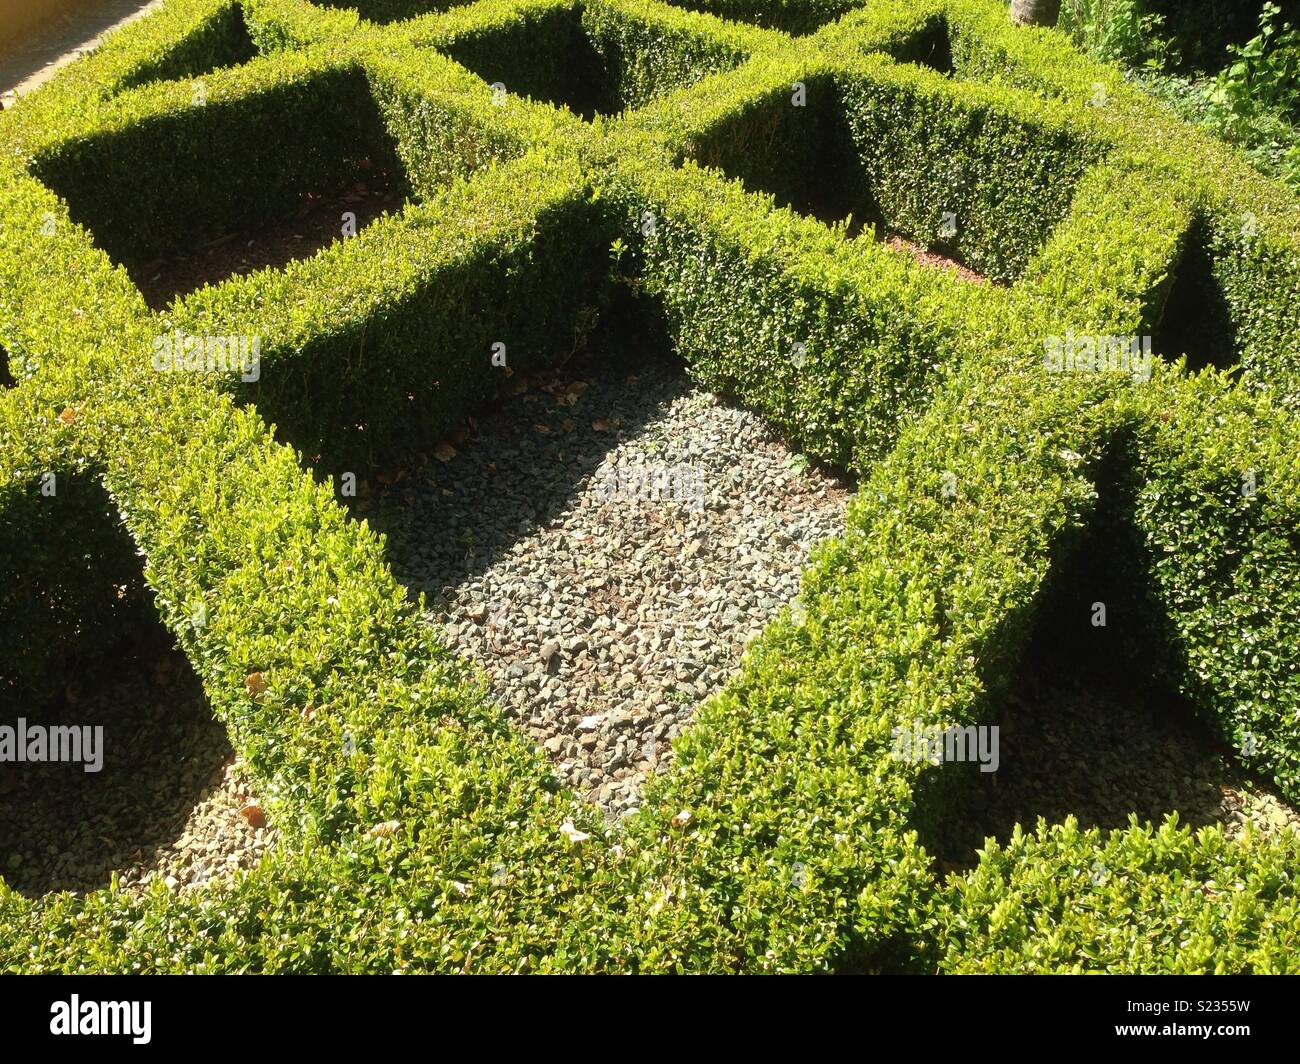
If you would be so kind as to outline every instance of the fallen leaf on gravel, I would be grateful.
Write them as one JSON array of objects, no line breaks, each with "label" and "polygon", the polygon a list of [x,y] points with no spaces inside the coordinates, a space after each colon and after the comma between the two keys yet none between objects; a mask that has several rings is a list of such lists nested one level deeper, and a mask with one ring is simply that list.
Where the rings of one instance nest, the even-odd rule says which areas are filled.
[{"label": "fallen leaf on gravel", "polygon": [[684,827],[690,824],[693,819],[693,815],[689,810],[683,809],[672,817],[671,823],[675,827]]},{"label": "fallen leaf on gravel", "polygon": [[451,461],[457,453],[454,447],[444,441],[433,448],[433,456],[441,462],[445,463]]},{"label": "fallen leaf on gravel", "polygon": [[264,810],[259,806],[255,804],[249,804],[240,809],[240,814],[250,826],[256,829],[265,828],[267,821]]},{"label": "fallen leaf on gravel", "polygon": [[588,383],[584,381],[577,381],[570,384],[557,398],[558,404],[562,406],[573,406],[581,396],[588,389]]},{"label": "fallen leaf on gravel", "polygon": [[377,823],[368,831],[368,835],[373,838],[389,838],[393,837],[399,833],[402,826],[400,821],[396,820]]},{"label": "fallen leaf on gravel", "polygon": [[571,844],[577,845],[589,840],[590,835],[577,829],[571,821],[566,821],[559,830]]},{"label": "fallen leaf on gravel", "polygon": [[251,696],[255,697],[264,692],[266,685],[262,674],[258,671],[254,671],[247,675],[244,682],[247,691]]}]

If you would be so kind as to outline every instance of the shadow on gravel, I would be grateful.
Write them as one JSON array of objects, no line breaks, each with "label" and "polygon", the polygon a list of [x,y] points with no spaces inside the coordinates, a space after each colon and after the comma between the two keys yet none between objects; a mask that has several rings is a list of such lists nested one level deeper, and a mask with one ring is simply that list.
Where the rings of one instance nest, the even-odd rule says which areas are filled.
[{"label": "shadow on gravel", "polygon": [[[0,873],[9,887],[31,898],[58,891],[89,891],[108,886],[113,872],[149,865],[157,852],[176,843],[194,807],[222,782],[224,768],[235,756],[223,726],[212,718],[201,684],[183,655],[161,643],[135,638],[122,648],[122,658],[109,674],[86,678],[94,687],[73,683],[64,698],[26,715],[29,728],[38,723],[102,728],[103,769],[90,774],[79,764],[49,763],[0,766]],[[0,714],[0,725],[14,726],[17,714],[11,710]]]},{"label": "shadow on gravel", "polygon": [[414,466],[381,473],[378,484],[363,487],[350,510],[388,538],[387,556],[397,578],[414,593],[425,592],[431,606],[444,602],[445,592],[490,568],[521,538],[558,520],[612,449],[650,424],[691,387],[680,360],[672,352],[657,316],[634,305],[619,306],[582,352],[560,368],[519,381],[520,391],[473,420],[452,454],[437,452]]},{"label": "shadow on gravel", "polygon": [[[1086,530],[1071,545],[1063,543],[1038,599],[1034,621],[1009,684],[991,694],[980,724],[998,726],[998,770],[984,773],[976,762],[947,764],[928,774],[918,792],[917,820],[923,843],[944,872],[973,867],[987,835],[1005,842],[1017,823],[1032,831],[1039,816],[1054,824],[1073,814],[1082,828],[1125,828],[1131,814],[1156,824],[1175,811],[1181,823],[1195,827],[1232,819],[1244,776],[1231,751],[1196,714],[1191,703],[1177,694],[1170,679],[1186,667],[1150,583],[1140,540],[1131,520],[1133,502],[1122,447],[1100,468],[1099,501]],[[1105,606],[1105,626],[1094,625],[1099,603]]]},{"label": "shadow on gravel", "polygon": [[[32,898],[54,891],[86,891],[108,886],[112,873],[148,863],[155,852],[177,840],[191,811],[234,756],[223,725],[213,719],[199,679],[156,616],[135,547],[97,479],[60,475],[56,492],[33,510],[17,541],[0,542],[0,555],[12,562],[14,580],[0,600],[0,628],[12,646],[28,632],[60,632],[61,638],[24,641],[16,659],[0,664],[0,728],[10,748],[0,766],[0,876],[11,889]],[[65,760],[50,760],[56,738]]]}]

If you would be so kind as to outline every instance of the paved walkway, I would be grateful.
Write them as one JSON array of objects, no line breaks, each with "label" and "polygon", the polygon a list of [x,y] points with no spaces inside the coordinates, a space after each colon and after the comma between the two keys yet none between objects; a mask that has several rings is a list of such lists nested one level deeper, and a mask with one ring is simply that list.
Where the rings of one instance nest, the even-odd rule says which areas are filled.
[{"label": "paved walkway", "polygon": [[162,4],[163,0],[89,0],[76,10],[54,16],[21,41],[0,47],[0,96],[5,106],[11,106],[16,96],[22,96],[44,83],[61,67],[94,48],[108,31],[132,21]]}]

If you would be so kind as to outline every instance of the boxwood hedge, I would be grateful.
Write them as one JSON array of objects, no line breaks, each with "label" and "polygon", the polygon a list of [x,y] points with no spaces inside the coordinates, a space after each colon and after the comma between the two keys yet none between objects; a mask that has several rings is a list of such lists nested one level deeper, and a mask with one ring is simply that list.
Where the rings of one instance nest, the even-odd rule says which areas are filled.
[{"label": "boxwood hedge", "polygon": [[862,4],[862,0],[774,0],[767,2],[760,0],[679,0],[682,7],[707,12],[722,18],[784,31],[791,34],[807,34]]},{"label": "boxwood hedge", "polygon": [[[417,5],[338,11],[295,0],[172,0],[0,118],[0,338],[19,386],[0,390],[0,547],[19,563],[1,593],[0,694],[7,708],[49,689],[68,660],[107,652],[117,622],[101,605],[139,552],[144,585],[121,609],[156,612],[191,661],[281,830],[282,844],[250,873],[200,890],[63,894],[30,900],[0,885],[0,971],[339,971],[1286,970],[1295,947],[1295,844],[1140,826],[1102,836],[1063,825],[987,848],[975,871],[943,882],[922,843],[950,775],[891,756],[894,727],[980,723],[1017,673],[1054,564],[1098,515],[1108,457],[1120,452],[1142,563],[1177,636],[1160,668],[1255,770],[1297,799],[1295,528],[1294,200],[1045,33],[1009,28],[996,0],[714,8],[761,29],[644,0],[492,0],[439,12]],[[797,605],[768,627],[725,690],[702,705],[638,814],[616,829],[556,783],[543,756],[501,719],[472,668],[445,648],[386,566],[383,540],[341,508],[312,460],[372,462],[422,448],[495,391],[487,344],[499,338],[524,367],[563,359],[621,286],[655,305],[693,375],[759,412],[806,451],[861,475],[844,534],[816,551]],[[131,260],[284,211],[293,194],[343,176],[361,151],[396,168],[410,196],[400,212],[307,260],[202,289],[154,313],[127,273]],[[1217,289],[1240,376],[1161,362],[1145,381],[1114,373],[1049,373],[1044,342],[1067,333],[1169,334],[1167,317],[1187,314],[1190,270]],[[958,254],[1002,284],[972,285],[834,221],[815,201],[821,158],[875,202],[859,219],[930,244],[936,213],[957,215]],[[266,334],[262,380],[154,372],[150,341],[167,330],[232,332]],[[586,41],[605,99],[582,119],[543,101],[581,102],[551,55],[529,53],[530,31],[549,43]],[[1155,932],[1139,937],[1129,914],[1156,912]],[[51,498],[38,489],[51,471],[71,485]]]},{"label": "boxwood hedge", "polygon": [[1293,834],[1267,840],[1249,832],[1241,841],[1228,841],[1218,826],[1193,833],[1172,817],[1157,828],[1147,823],[1102,836],[1096,829],[1081,831],[1073,819],[1051,827],[1040,821],[1034,834],[1017,829],[1005,846],[993,845],[975,871],[948,884],[939,936],[942,971],[956,973],[1073,973],[1103,970],[1166,974],[1296,974],[1298,912],[1294,874],[1300,855]]}]

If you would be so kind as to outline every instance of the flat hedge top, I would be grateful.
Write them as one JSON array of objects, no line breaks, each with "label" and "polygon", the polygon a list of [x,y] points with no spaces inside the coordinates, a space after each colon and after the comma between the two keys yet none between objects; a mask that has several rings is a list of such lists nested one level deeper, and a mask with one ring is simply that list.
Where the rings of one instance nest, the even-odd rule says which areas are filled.
[{"label": "flat hedge top", "polygon": [[[1131,899],[1098,886],[1101,925],[1074,924],[1046,950],[1054,920],[1004,925],[1005,897],[1052,912],[1051,880],[1081,845],[1068,831],[996,850],[968,881],[941,887],[917,835],[915,790],[930,771],[890,757],[890,730],[900,722],[972,723],[1018,653],[1057,545],[1092,514],[1096,466],[1116,438],[1137,439],[1138,523],[1189,664],[1178,683],[1225,737],[1257,736],[1245,763],[1300,798],[1297,561],[1297,356],[1290,348],[1300,287],[1300,205],[1048,33],[1011,28],[999,2],[696,4],[693,12],[648,0],[489,0],[380,24],[302,0],[171,0],[0,118],[0,339],[20,386],[0,393],[0,533],[21,538],[36,480],[51,467],[99,476],[141,553],[161,617],[201,676],[211,705],[261,783],[286,841],[252,873],[202,891],[131,897],[114,889],[30,901],[0,885],[0,971],[795,970],[882,968],[1149,969],[1165,965],[1159,952],[1095,948]],[[306,364],[339,318],[397,306],[421,279],[447,270],[468,287],[536,262],[560,206],[588,227],[573,237],[670,302],[683,349],[703,376],[726,375],[746,402],[773,416],[801,401],[811,452],[848,459],[864,477],[843,537],[817,551],[799,600],[754,645],[733,683],[704,705],[636,817],[616,831],[553,781],[544,758],[500,719],[471,673],[428,629],[385,563],[382,538],[347,514],[259,413],[218,380],[151,372],[149,340],[167,326],[39,174],[55,160],[74,172],[87,151],[174,126],[244,135],[294,90],[338,78],[360,88],[352,115],[382,124],[419,200],[353,243],[292,266],[199,292],[180,305],[189,322],[241,308],[270,323]],[[967,287],[879,244],[825,226],[687,157],[719,128],[748,137],[781,119],[801,89],[820,90],[859,136],[886,113],[925,126],[977,184],[969,199],[989,234],[1023,239],[1024,267],[1007,286]],[[1201,240],[1237,324],[1242,379],[1157,368],[1151,381],[1045,372],[1042,340],[1071,331],[1133,334],[1154,327],[1188,247]],[[582,122],[542,101],[501,94],[443,54],[471,43],[520,64],[580,32],[610,70],[617,56],[639,108]],[[1232,945],[1236,917],[1219,920],[1189,891],[1167,917],[1195,911],[1203,944],[1191,968],[1284,969],[1296,897],[1285,853],[1268,853],[1268,873],[1251,880],[1250,942]],[[788,327],[815,332],[828,373],[880,361],[910,406],[863,413],[872,391],[823,390],[778,372],[750,340]],[[1239,851],[1171,829],[1153,846],[1137,827],[1104,843],[1168,875],[1239,868]],[[895,220],[921,227],[937,161],[866,156],[875,176],[900,190]],[[1051,210],[1019,192],[994,140],[1042,148],[1066,177],[1043,185]],[[954,69],[940,74],[909,60],[918,36],[945,33]],[[1258,473],[1259,500],[1243,507],[1231,491],[1243,467]],[[1275,654],[1218,653],[1266,635]],[[721,336],[717,361],[691,338]]]}]

